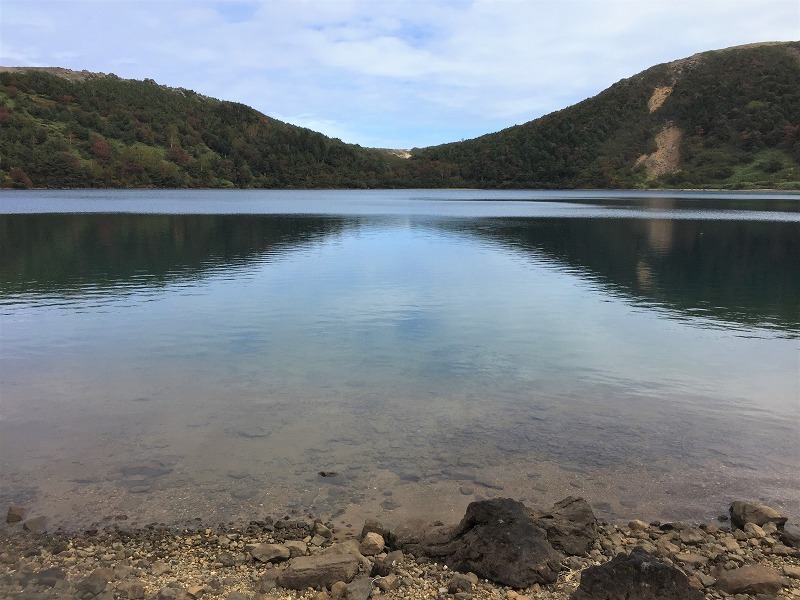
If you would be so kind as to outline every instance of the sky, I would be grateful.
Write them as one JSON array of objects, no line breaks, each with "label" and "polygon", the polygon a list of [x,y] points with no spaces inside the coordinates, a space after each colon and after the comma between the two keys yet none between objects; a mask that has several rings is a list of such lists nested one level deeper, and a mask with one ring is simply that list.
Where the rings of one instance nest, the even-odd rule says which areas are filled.
[{"label": "sky", "polygon": [[468,139],[528,121],[576,103],[651,66],[704,51],[748,43],[800,40],[800,0],[412,0],[2,0],[0,7],[0,66],[55,66],[115,74],[123,78],[152,79],[167,86],[187,88],[208,96],[244,103],[272,117],[362,146],[406,149]]}]

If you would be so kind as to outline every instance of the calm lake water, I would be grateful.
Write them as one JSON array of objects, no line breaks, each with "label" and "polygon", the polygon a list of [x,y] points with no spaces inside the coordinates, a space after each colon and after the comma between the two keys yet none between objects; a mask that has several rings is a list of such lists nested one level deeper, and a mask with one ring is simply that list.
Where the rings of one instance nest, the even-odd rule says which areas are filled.
[{"label": "calm lake water", "polygon": [[390,525],[418,515],[456,522],[471,499],[505,495],[544,506],[568,495],[583,495],[606,519],[714,519],[735,499],[763,500],[797,516],[800,510],[800,195],[782,194],[427,191],[334,192],[186,191],[4,192],[0,201],[0,509],[13,501],[70,529],[127,516],[127,523],[249,520],[293,510],[317,514],[359,527],[364,516],[377,516]]}]

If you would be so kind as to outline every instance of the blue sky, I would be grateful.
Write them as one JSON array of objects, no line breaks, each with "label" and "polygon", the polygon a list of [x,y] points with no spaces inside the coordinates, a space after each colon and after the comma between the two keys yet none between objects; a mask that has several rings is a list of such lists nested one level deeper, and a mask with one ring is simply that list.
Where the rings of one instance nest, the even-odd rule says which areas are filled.
[{"label": "blue sky", "polygon": [[420,147],[478,136],[536,118],[596,94],[615,82],[657,64],[707,50],[748,43],[800,39],[800,2],[793,0],[472,0],[2,0],[0,7],[0,66],[54,66],[113,73],[126,78],[151,78],[163,84],[188,88],[213,97],[245,103],[271,116],[364,146],[400,148]]}]

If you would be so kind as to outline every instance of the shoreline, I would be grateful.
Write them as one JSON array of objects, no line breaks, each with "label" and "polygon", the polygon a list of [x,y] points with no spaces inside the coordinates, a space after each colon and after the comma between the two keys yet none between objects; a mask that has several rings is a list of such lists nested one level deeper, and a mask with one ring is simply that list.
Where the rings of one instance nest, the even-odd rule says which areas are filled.
[{"label": "shoreline", "polygon": [[[737,598],[800,598],[800,550],[787,544],[797,542],[797,521],[791,521],[786,525],[767,522],[762,527],[749,522],[742,530],[729,521],[712,523],[630,521],[627,525],[598,522],[596,537],[586,551],[563,557],[556,581],[518,588],[479,578],[467,584],[470,591],[454,591],[453,582],[461,577],[443,563],[407,551],[397,554],[401,538],[373,520],[340,526],[306,511],[248,522],[211,525],[198,520],[126,528],[124,521],[81,532],[47,531],[45,518],[24,519],[24,510],[11,506],[8,519],[20,519],[0,527],[0,598],[24,598],[32,600],[55,598],[157,600],[193,600],[199,598],[238,600],[326,600],[330,598],[384,598],[440,598],[494,600],[567,600],[575,592],[587,567],[607,564],[613,557],[639,547],[685,574],[690,586],[711,599]],[[343,553],[358,557],[359,573],[354,580],[368,586],[359,595],[338,584],[312,586],[319,588],[294,590],[280,587],[275,582],[297,556],[324,556]],[[767,569],[780,584],[777,592],[767,595],[729,594],[718,589],[717,582],[723,572],[756,565]],[[365,550],[365,539],[380,531],[386,538],[377,550]],[[259,548],[284,548],[285,556],[267,559],[256,552]],[[383,578],[374,574],[384,562],[390,550],[396,560]]]}]

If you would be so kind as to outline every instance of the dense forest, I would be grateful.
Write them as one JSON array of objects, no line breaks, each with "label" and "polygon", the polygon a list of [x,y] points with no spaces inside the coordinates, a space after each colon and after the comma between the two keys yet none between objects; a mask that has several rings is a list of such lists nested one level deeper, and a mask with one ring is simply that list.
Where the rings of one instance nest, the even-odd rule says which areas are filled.
[{"label": "dense forest", "polygon": [[[468,141],[423,149],[414,153],[415,159],[441,162],[451,185],[458,184],[478,187],[549,188],[723,187],[728,188],[765,187],[800,189],[800,42],[742,47],[705,53],[683,60],[657,66],[614,85],[591,99],[528,123]],[[649,172],[645,162],[637,160],[656,151],[659,132],[673,126],[681,138],[675,149],[679,159],[674,168],[660,174]],[[656,89],[661,91],[663,103],[651,110],[649,103]]]},{"label": "dense forest", "polygon": [[0,72],[0,120],[4,131],[0,145],[2,174],[7,185],[27,187],[147,187],[178,188],[195,187],[284,188],[360,188],[381,186],[400,159],[382,152],[349,145],[304,128],[293,126],[270,118],[242,104],[215,100],[188,90],[167,88],[150,81],[123,80],[113,75],[68,77],[37,69]]},{"label": "dense forest", "polygon": [[703,187],[800,189],[800,42],[751,45],[710,52],[654,67],[617,83],[593,98],[530,122],[472,140],[413,150],[407,160],[382,150],[363,148],[270,118],[242,104],[217,100],[185,89],[168,88],[153,81],[125,80],[115,76],[57,69],[5,69],[0,72],[0,183],[3,187],[322,188],[470,187],[485,188],[592,188]]}]

